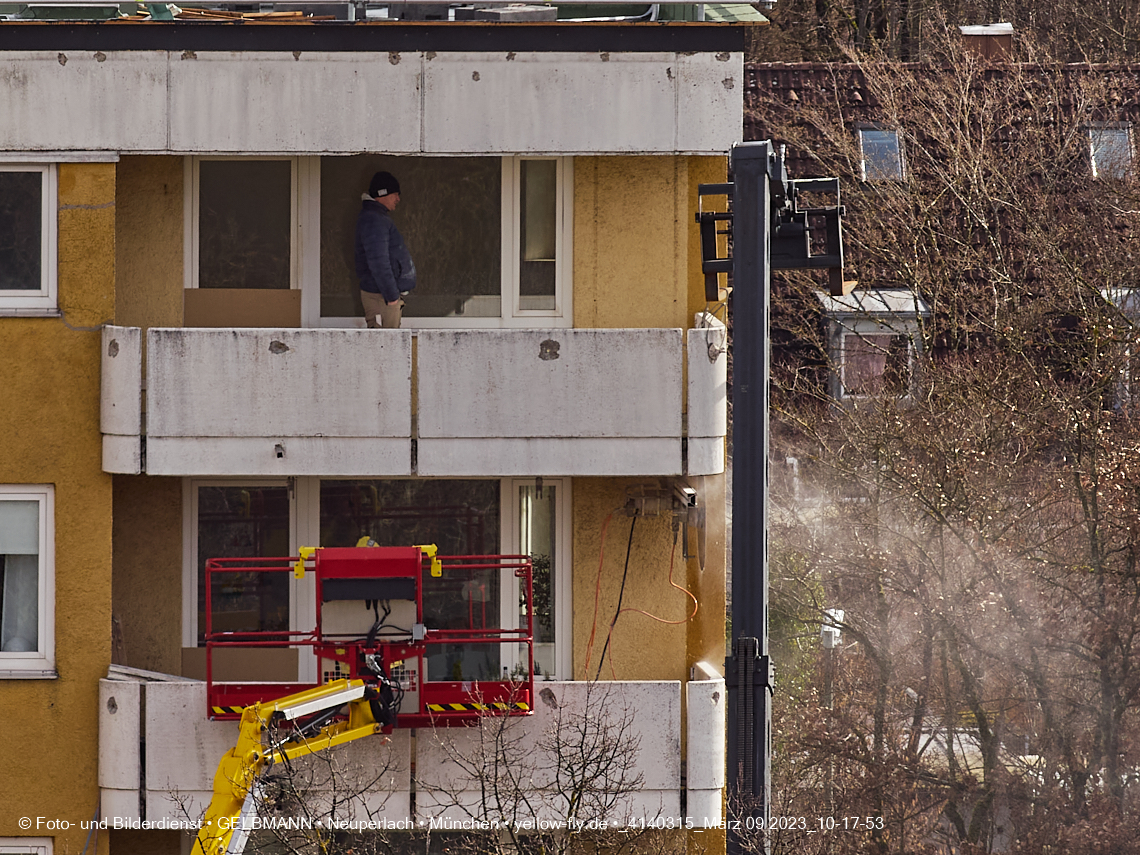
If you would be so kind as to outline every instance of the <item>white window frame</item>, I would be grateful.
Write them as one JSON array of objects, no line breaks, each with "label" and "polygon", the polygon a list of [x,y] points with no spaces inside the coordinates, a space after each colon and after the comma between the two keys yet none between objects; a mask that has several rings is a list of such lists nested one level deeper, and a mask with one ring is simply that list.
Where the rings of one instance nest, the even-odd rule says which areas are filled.
[{"label": "white window frame", "polygon": [[[1135,156],[1130,123],[1100,123],[1087,126],[1085,132],[1088,145],[1088,160],[1091,173],[1094,180],[1123,180],[1132,174]],[[1124,134],[1128,152],[1128,161],[1121,175],[1108,172],[1101,174],[1103,170],[1098,166],[1096,156],[1096,135],[1110,133],[1119,132]]]},{"label": "white window frame", "polygon": [[846,393],[846,338],[850,336],[863,337],[874,335],[903,336],[908,342],[909,383],[905,392],[896,397],[900,400],[910,399],[921,381],[917,374],[917,356],[925,349],[921,333],[922,319],[930,317],[930,309],[917,293],[904,289],[867,289],[840,297],[833,297],[821,291],[814,292],[823,307],[822,316],[826,326],[825,339],[829,366],[827,384],[828,395],[835,401],[854,403],[874,396]]},{"label": "white window frame", "polygon": [[[199,217],[200,213],[200,166],[203,161],[289,161],[290,167],[290,291],[302,288],[303,272],[302,234],[314,234],[319,243],[319,221],[314,229],[306,219],[311,213],[314,204],[307,198],[311,195],[311,173],[316,157],[268,156],[249,155],[245,156],[189,156],[184,159],[184,289],[199,289],[200,241]],[[319,215],[319,184],[315,200]],[[319,269],[319,245],[316,260]],[[304,253],[305,257],[314,253]]]},{"label": "white window frame", "polygon": [[[907,178],[906,158],[902,135],[899,128],[876,124],[865,124],[857,127],[860,159],[860,177],[863,182],[875,183],[896,182],[905,182]],[[864,143],[864,133],[889,133],[894,135],[895,143],[898,154],[898,175],[869,175]]]},{"label": "white window frame", "polygon": [[58,172],[56,163],[47,163],[2,162],[0,166],[0,172],[39,172],[41,177],[41,286],[37,291],[19,290],[0,290],[0,313],[38,314],[47,312],[54,313],[58,307]]},{"label": "white window frame", "polygon": [[[572,247],[573,213],[572,209],[573,159],[566,157],[520,157],[503,157],[502,247],[502,326],[509,327],[562,326],[555,321],[572,321],[569,308],[572,285],[569,274],[574,264],[567,256]],[[521,177],[522,163],[527,160],[555,160],[557,169],[556,222],[555,308],[551,310],[524,310],[519,308],[521,261]]]},{"label": "white window frame", "polygon": [[[569,328],[573,326],[572,283],[573,257],[573,158],[568,156],[501,156],[501,266],[500,315],[496,317],[451,317],[441,318],[403,317],[401,325],[403,329],[450,329]],[[520,212],[521,164],[523,160],[554,160],[557,164],[555,308],[551,310],[522,310],[518,308],[520,268],[519,263],[521,232]],[[306,262],[302,301],[302,325],[307,328],[365,328],[364,318],[326,318],[320,316],[319,222],[320,180],[319,161],[302,197],[301,206],[306,213],[308,234],[303,251],[304,257],[313,259],[312,265]]]},{"label": "white window frame", "polygon": [[1124,333],[1125,341],[1120,369],[1114,396],[1114,409],[1130,418],[1140,414],[1140,372],[1136,371],[1135,361],[1140,352],[1140,303],[1140,289],[1128,287],[1101,288],[1101,297],[1115,308],[1129,325],[1130,330]]},{"label": "white window frame", "polygon": [[38,621],[37,651],[28,653],[0,652],[0,679],[51,679],[56,677],[54,653],[55,649],[55,518],[54,514],[55,490],[53,485],[0,485],[0,501],[36,501],[39,505],[39,523]]},{"label": "white window frame", "polygon": [[[554,680],[572,680],[572,619],[571,478],[543,478],[543,487],[556,487],[556,508],[555,560],[556,574],[554,584],[555,611],[554,619],[555,672],[546,678]],[[511,478],[502,480],[502,521],[503,537],[501,549],[504,554],[518,554],[520,550],[521,533],[519,529],[520,506],[519,491],[520,486],[535,486],[535,478]],[[502,596],[501,615],[517,615],[520,592],[519,581],[512,576],[501,586]],[[506,646],[503,653],[503,664],[511,671],[518,662],[518,651],[516,647]]]},{"label": "white window frame", "polygon": [[53,855],[53,839],[46,837],[31,837],[21,838],[0,838],[0,855]]}]

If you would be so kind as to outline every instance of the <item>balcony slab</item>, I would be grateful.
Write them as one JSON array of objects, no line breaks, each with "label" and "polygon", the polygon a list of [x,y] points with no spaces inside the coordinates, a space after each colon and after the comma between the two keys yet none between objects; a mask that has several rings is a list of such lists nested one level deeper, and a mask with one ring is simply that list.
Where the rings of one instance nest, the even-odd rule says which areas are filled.
[{"label": "balcony slab", "polygon": [[[424,330],[157,328],[147,332],[147,371],[143,374],[140,330],[110,326],[104,333],[102,408],[104,472],[185,477],[362,477],[663,476],[718,474],[724,470],[725,353],[709,345],[724,329],[656,329]],[[683,460],[686,361],[688,410],[687,458]],[[412,337],[417,341],[413,375]]]},{"label": "balcony slab", "polygon": [[[534,715],[504,718],[488,717],[475,727],[420,729],[415,744],[417,778],[412,783],[412,741],[408,730],[396,730],[389,738],[370,737],[298,763],[296,780],[306,799],[305,815],[318,816],[331,810],[334,791],[341,794],[336,816],[422,822],[487,818],[566,820],[567,763],[593,751],[598,761],[617,748],[615,761],[586,785],[582,819],[606,819],[612,823],[680,817],[681,797],[681,683],[664,681],[595,683],[575,682],[540,682]],[[100,781],[105,813],[137,820],[197,821],[208,804],[218,760],[235,745],[238,723],[207,720],[205,682],[113,666],[107,679],[100,681]],[[695,745],[694,727],[708,730],[713,743],[723,731],[723,701],[695,700],[691,689],[688,702],[702,706],[690,714],[689,745]],[[483,785],[492,780],[501,786],[516,780],[526,790],[527,802],[487,802]],[[714,774],[698,780],[708,801],[721,797]],[[700,684],[705,695],[717,691],[715,684]],[[348,789],[357,794],[345,802]]]}]

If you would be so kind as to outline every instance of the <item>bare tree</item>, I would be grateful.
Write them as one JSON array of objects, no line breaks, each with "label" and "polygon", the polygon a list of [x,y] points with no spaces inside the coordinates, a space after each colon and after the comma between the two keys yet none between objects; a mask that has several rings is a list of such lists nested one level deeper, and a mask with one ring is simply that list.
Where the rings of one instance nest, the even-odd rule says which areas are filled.
[{"label": "bare tree", "polygon": [[[1135,560],[1140,543],[1140,427],[1130,413],[1131,361],[1139,335],[1119,295],[1135,284],[1137,187],[1131,167],[1092,179],[1092,131],[1137,109],[1131,71],[1026,62],[993,67],[948,38],[928,44],[930,62],[842,64],[801,77],[793,100],[781,86],[757,86],[749,105],[753,127],[788,144],[793,175],[840,175],[848,208],[847,241],[859,287],[911,288],[930,303],[908,358],[917,380],[907,396],[888,386],[836,402],[825,379],[845,358],[829,346],[816,282],[801,274],[774,281],[774,451],[799,461],[797,482],[778,495],[772,540],[775,596],[785,634],[776,645],[793,666],[795,694],[776,701],[777,785],[792,815],[873,818],[859,828],[786,840],[787,851],[860,852],[1124,851],[1138,832],[1135,802],[1140,763],[1140,577]],[[906,172],[893,180],[865,181],[857,124],[873,121],[898,131]],[[822,704],[823,661],[807,638],[835,605],[843,608],[846,648],[833,672],[832,704]],[[778,80],[779,67],[756,69],[756,83]],[[1030,60],[1045,55],[1022,45]]]},{"label": "bare tree", "polygon": [[772,24],[760,30],[751,57],[756,61],[835,61],[853,53],[864,58],[885,58],[907,61],[923,61],[936,52],[941,28],[1009,22],[1017,33],[1029,36],[1049,58],[1062,62],[1089,62],[1134,61],[1140,51],[1140,5],[1126,0],[1092,0],[1088,3],[1066,0],[1045,4],[1031,0],[780,0],[766,13]]},{"label": "bare tree", "polygon": [[[684,847],[683,820],[654,802],[639,766],[640,728],[635,725],[635,710],[622,685],[599,683],[555,684],[540,684],[538,716],[485,715],[463,727],[418,728],[410,737],[417,764],[413,776],[407,767],[408,733],[392,739],[370,738],[271,766],[255,783],[253,812],[243,819],[243,830],[249,832],[245,851],[291,855],[438,852],[441,839],[444,851],[469,855],[544,855],[646,853],[670,855]],[[178,801],[187,820],[198,819],[185,797]],[[271,726],[262,737],[274,743],[278,738]]]},{"label": "bare tree", "polygon": [[557,693],[548,685],[539,691],[539,702],[547,708],[547,725],[539,731],[511,717],[485,717],[472,728],[422,730],[419,739],[430,740],[427,757],[432,769],[417,779],[418,798],[426,811],[485,832],[465,838],[463,848],[475,855],[506,855],[521,852],[563,853],[574,852],[665,851],[675,843],[649,829],[627,825],[644,808],[634,803],[645,782],[638,768],[640,739],[634,726],[633,712],[623,699],[620,686],[586,682],[578,693]]},{"label": "bare tree", "polygon": [[[410,771],[386,738],[375,738],[324,750],[296,759],[282,761],[268,767],[254,784],[252,809],[233,829],[246,837],[245,852],[279,855],[318,855],[389,853],[402,832],[388,829],[409,825],[402,811],[393,811],[391,802]],[[175,792],[170,794],[179,807],[180,815],[192,826],[202,819],[200,810],[183,794]]]}]

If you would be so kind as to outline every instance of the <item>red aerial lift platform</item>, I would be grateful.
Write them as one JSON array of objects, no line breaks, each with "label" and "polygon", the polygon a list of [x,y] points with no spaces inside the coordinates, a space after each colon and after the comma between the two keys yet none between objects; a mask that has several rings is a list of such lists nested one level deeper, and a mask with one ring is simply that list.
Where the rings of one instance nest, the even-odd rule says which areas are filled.
[{"label": "red aerial lift platform", "polygon": [[[388,547],[362,546],[358,547],[303,548],[298,556],[286,558],[214,558],[206,561],[205,630],[208,716],[215,719],[238,719],[245,707],[305,691],[342,679],[364,681],[374,720],[384,728],[468,724],[485,715],[527,715],[533,710],[533,649],[532,566],[527,555],[437,556],[434,546]],[[315,579],[316,625],[312,631],[214,631],[211,593],[215,585],[242,578],[228,574],[292,573],[295,579]],[[225,648],[293,648],[316,657],[318,682],[215,682],[212,656]],[[523,628],[497,627],[501,585],[512,576],[519,580]],[[507,662],[517,663],[505,674]]]}]

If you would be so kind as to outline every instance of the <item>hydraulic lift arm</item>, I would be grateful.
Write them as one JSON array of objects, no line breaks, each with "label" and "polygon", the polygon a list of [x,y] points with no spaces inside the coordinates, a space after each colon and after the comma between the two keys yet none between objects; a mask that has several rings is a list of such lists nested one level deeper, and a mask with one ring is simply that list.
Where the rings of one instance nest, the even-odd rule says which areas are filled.
[{"label": "hydraulic lift arm", "polygon": [[[243,851],[248,837],[246,818],[256,815],[257,786],[262,776],[276,763],[301,757],[381,732],[382,725],[376,722],[370,707],[377,691],[360,680],[339,680],[300,693],[246,707],[242,714],[238,739],[234,748],[220,760],[214,781],[214,793],[192,851],[196,855],[237,855]],[[342,711],[347,705],[347,719]]]}]

